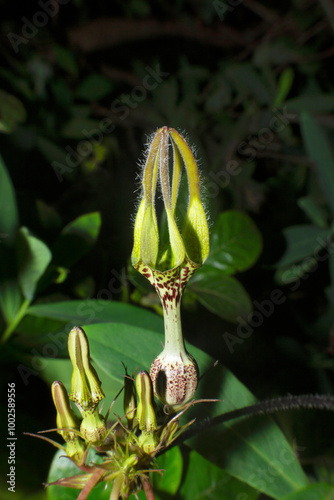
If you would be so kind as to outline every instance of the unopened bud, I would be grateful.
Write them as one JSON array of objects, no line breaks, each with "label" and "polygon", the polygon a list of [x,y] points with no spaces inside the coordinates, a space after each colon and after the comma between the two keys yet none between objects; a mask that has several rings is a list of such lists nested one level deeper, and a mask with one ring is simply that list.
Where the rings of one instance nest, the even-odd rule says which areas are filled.
[{"label": "unopened bud", "polygon": [[152,383],[149,374],[143,370],[136,376],[136,387],[138,398],[138,403],[135,417],[138,422],[139,429],[142,431],[138,439],[140,445],[144,451],[144,452],[149,454],[154,451],[158,443],[157,437],[155,432],[157,428],[157,424],[155,412],[155,405],[153,397],[153,392]]},{"label": "unopened bud", "polygon": [[80,431],[85,440],[90,443],[97,444],[101,444],[104,440],[107,430],[105,420],[105,418],[99,413],[97,407],[93,412],[87,411],[85,413],[80,427]]},{"label": "unopened bud", "polygon": [[124,378],[125,382],[124,393],[124,412],[126,416],[128,423],[128,428],[131,429],[133,420],[135,416],[136,400],[136,395],[135,390],[134,383],[133,379],[129,377],[126,370],[126,374]]},{"label": "unopened bud", "polygon": [[[79,430],[80,421],[71,408],[70,401],[66,390],[63,384],[58,381],[54,381],[51,387],[52,396],[57,412],[56,422],[58,429],[68,429]],[[58,432],[63,438],[67,444],[66,449],[67,455],[72,458],[79,463],[85,450],[84,444],[77,434],[68,430],[59,430]]]},{"label": "unopened bud", "polygon": [[73,367],[73,371],[71,383],[71,388],[70,399],[76,403],[81,413],[88,409],[93,411],[98,404],[105,396],[101,388],[101,382],[98,377],[97,373],[90,362],[90,351],[87,337],[83,329],[79,327],[75,327],[69,332],[68,343],[68,350]]}]

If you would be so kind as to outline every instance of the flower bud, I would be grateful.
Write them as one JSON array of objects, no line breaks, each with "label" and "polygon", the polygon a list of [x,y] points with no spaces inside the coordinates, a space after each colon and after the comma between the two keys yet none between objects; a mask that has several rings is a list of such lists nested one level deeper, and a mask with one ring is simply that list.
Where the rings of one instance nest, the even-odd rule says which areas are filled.
[{"label": "flower bud", "polygon": [[140,445],[146,454],[152,453],[155,449],[158,443],[158,440],[156,435],[157,425],[153,395],[152,383],[149,375],[145,370],[139,372],[136,378],[136,387],[138,398],[138,403],[135,417],[138,422],[138,428],[142,431],[138,439]]},{"label": "flower bud", "polygon": [[128,428],[132,430],[132,425],[135,415],[136,401],[136,397],[134,383],[133,379],[129,377],[126,370],[126,374],[124,378],[125,383],[124,392],[124,412],[126,416],[128,423]]},{"label": "flower bud", "polygon": [[[70,401],[66,390],[63,384],[58,381],[54,381],[51,387],[52,396],[57,412],[56,422],[58,429],[72,429],[77,430],[79,429],[80,421],[71,408]],[[67,444],[66,448],[66,452],[69,457],[74,459],[76,462],[80,462],[85,450],[84,444],[76,433],[65,430],[59,430],[58,432],[63,438]]]},{"label": "flower bud", "polygon": [[71,385],[70,399],[77,404],[79,409],[82,414],[87,410],[94,410],[98,404],[105,396],[101,388],[101,382],[98,377],[97,373],[90,362],[90,353],[88,339],[83,329],[79,327],[75,327],[69,332],[68,343],[68,350],[73,367],[73,371]]},{"label": "flower bud", "polygon": [[104,441],[107,431],[105,419],[99,412],[97,407],[93,412],[89,410],[85,411],[83,417],[80,427],[80,431],[86,442],[96,444],[100,444]]}]

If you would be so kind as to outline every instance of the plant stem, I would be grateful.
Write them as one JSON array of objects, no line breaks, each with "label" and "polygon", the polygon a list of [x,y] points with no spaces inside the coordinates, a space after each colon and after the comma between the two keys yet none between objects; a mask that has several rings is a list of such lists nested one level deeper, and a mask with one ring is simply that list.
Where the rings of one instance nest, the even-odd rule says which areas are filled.
[{"label": "plant stem", "polygon": [[265,400],[258,403],[231,411],[214,417],[210,419],[205,419],[197,424],[193,425],[190,429],[185,432],[173,442],[172,446],[179,445],[186,440],[216,425],[241,417],[249,417],[259,415],[267,415],[275,413],[279,411],[286,411],[298,409],[312,409],[325,410],[334,412],[334,396],[328,395],[310,395],[289,396]]},{"label": "plant stem", "polygon": [[144,479],[146,480],[142,480],[142,482],[144,490],[146,497],[147,500],[155,500],[155,496],[150,482],[149,479]]},{"label": "plant stem", "polygon": [[11,323],[8,324],[6,329],[3,334],[2,339],[1,337],[0,343],[3,344],[7,341],[13,332],[24,316],[28,307],[29,307],[31,301],[27,299],[25,299],[22,303],[19,310],[14,318]]},{"label": "plant stem", "polygon": [[121,472],[114,480],[112,490],[110,496],[110,500],[118,500],[123,480],[123,476]]},{"label": "plant stem", "polygon": [[164,353],[167,354],[167,353],[171,354],[180,353],[184,356],[187,355],[184,342],[182,331],[181,318],[180,303],[171,302],[166,308],[163,308],[164,319],[165,333],[165,340]]}]

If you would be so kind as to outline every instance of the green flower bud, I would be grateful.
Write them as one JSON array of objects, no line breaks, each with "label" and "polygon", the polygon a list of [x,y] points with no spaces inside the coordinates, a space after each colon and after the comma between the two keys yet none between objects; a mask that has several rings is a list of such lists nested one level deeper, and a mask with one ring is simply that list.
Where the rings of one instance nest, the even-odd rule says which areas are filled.
[{"label": "green flower bud", "polygon": [[138,399],[138,403],[135,417],[138,422],[138,428],[142,431],[138,439],[139,444],[145,452],[149,454],[153,452],[157,446],[158,442],[157,435],[156,437],[157,424],[155,412],[155,405],[153,395],[152,383],[149,375],[145,370],[139,372],[135,380]]},{"label": "green flower bud", "polygon": [[[70,401],[66,390],[63,384],[58,381],[54,381],[51,387],[53,401],[57,411],[56,423],[58,429],[71,429],[78,430],[80,425],[80,421],[71,408]],[[58,432],[63,438],[67,444],[66,448],[66,452],[69,457],[74,459],[76,462],[80,462],[85,450],[84,444],[83,442],[76,433],[66,430],[59,430]]]},{"label": "green flower bud", "polygon": [[128,375],[127,371],[126,369],[126,374],[124,378],[125,383],[124,392],[124,412],[126,416],[128,423],[128,428],[132,430],[132,425],[135,414],[135,410],[137,402],[136,401],[136,395],[135,391],[134,382]]},{"label": "green flower bud", "polygon": [[76,403],[82,415],[87,410],[94,410],[98,404],[105,396],[101,388],[101,382],[98,377],[97,373],[90,362],[90,353],[88,339],[83,329],[79,327],[75,327],[69,332],[68,343],[68,349],[73,368],[73,372],[71,382],[71,386],[70,399]]},{"label": "green flower bud", "polygon": [[83,417],[80,427],[80,431],[82,435],[86,441],[95,444],[100,444],[104,441],[107,431],[105,419],[99,412],[97,407],[94,411],[85,410]]},{"label": "green flower bud", "polygon": [[[204,208],[201,201],[199,173],[194,157],[186,141],[176,130],[162,127],[155,134],[149,146],[146,163],[143,171],[142,182],[142,195],[135,221],[134,238],[134,245],[131,258],[133,266],[151,281],[158,289],[154,271],[163,271],[179,268],[180,271],[185,265],[195,270],[205,262],[209,252],[209,232]],[[189,192],[189,203],[183,224],[182,235],[176,221],[175,213],[183,164],[187,173]],[[155,208],[155,197],[158,179],[160,184],[168,226],[169,245],[167,249],[161,247]],[[173,149],[173,170],[172,183],[170,183],[169,164],[169,146],[170,142]],[[190,276],[183,277],[188,280]]]}]

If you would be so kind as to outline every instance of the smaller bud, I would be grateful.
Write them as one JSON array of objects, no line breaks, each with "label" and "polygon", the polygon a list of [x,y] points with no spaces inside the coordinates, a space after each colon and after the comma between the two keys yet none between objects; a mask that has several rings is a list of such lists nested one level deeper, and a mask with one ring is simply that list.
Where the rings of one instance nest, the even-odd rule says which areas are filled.
[{"label": "smaller bud", "polygon": [[83,419],[80,427],[80,431],[86,442],[92,443],[98,445],[104,441],[107,431],[105,419],[99,412],[97,407],[93,412],[88,410],[84,412]]},{"label": "smaller bud", "polygon": [[134,417],[135,417],[136,399],[136,395],[135,390],[134,383],[133,379],[128,376],[127,369],[126,374],[124,378],[125,383],[124,392],[124,412],[126,416],[128,423],[128,427],[131,431]]},{"label": "smaller bud", "polygon": [[[77,430],[79,429],[80,421],[71,408],[70,401],[66,390],[62,382],[54,381],[51,387],[52,396],[57,412],[56,422],[58,429],[72,429]],[[66,449],[67,455],[72,458],[77,462],[80,462],[85,450],[84,444],[77,434],[66,430],[59,430],[58,432],[63,438],[67,444]]]},{"label": "smaller bud", "polygon": [[138,422],[139,429],[142,431],[138,441],[145,453],[149,454],[154,451],[158,443],[157,437],[155,432],[157,428],[157,424],[155,412],[155,405],[153,397],[153,392],[152,383],[149,374],[143,370],[136,376],[136,387],[138,398],[138,403],[135,417]]},{"label": "smaller bud", "polygon": [[68,350],[73,367],[73,371],[71,383],[71,388],[70,399],[76,403],[81,413],[88,409],[93,411],[98,404],[105,396],[101,388],[101,384],[96,371],[93,367],[90,361],[90,351],[87,337],[83,329],[79,327],[75,327],[69,332],[68,343]]}]

